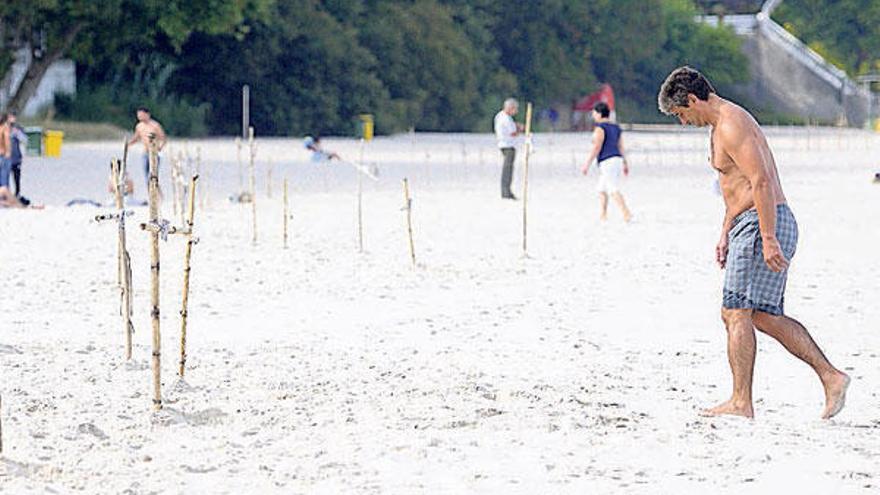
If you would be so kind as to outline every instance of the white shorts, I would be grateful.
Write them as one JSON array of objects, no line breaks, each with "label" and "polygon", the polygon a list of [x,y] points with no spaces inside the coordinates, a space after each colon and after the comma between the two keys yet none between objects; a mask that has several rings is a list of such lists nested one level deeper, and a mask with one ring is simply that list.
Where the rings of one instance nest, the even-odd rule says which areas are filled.
[{"label": "white shorts", "polygon": [[619,192],[619,185],[623,172],[623,159],[620,157],[613,157],[602,161],[599,165],[599,179],[596,188],[599,193],[612,193]]}]

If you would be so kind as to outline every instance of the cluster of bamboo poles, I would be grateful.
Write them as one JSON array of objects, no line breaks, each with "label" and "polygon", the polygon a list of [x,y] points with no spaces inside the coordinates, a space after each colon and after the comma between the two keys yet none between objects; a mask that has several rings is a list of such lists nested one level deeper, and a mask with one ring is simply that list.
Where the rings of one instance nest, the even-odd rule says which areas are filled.
[{"label": "cluster of bamboo poles", "polygon": [[[160,256],[159,241],[167,239],[168,235],[183,235],[186,239],[184,258],[182,300],[180,312],[181,324],[178,374],[182,379],[185,373],[187,357],[186,346],[192,246],[199,241],[193,235],[196,204],[196,187],[201,167],[201,150],[197,149],[196,170],[190,177],[188,185],[183,184],[184,166],[184,155],[180,153],[176,159],[172,158],[172,187],[175,216],[184,210],[183,202],[186,198],[186,216],[181,218],[183,226],[176,228],[160,217],[161,192],[159,187],[158,164],[158,149],[154,137],[150,135],[148,149],[148,222],[139,226],[149,233],[151,282],[150,301],[150,310],[152,333],[152,344],[153,404],[155,409],[162,409],[161,378],[161,331],[159,294],[160,282]],[[98,215],[95,220],[116,220],[118,224],[118,262],[117,279],[121,296],[120,309],[122,316],[125,339],[124,359],[129,360],[132,356],[132,289],[131,262],[126,243],[125,218],[134,212],[125,208],[128,146],[126,142],[122,161],[114,159],[111,163],[111,179],[117,212],[112,214]],[[186,162],[191,163],[187,154]]]}]

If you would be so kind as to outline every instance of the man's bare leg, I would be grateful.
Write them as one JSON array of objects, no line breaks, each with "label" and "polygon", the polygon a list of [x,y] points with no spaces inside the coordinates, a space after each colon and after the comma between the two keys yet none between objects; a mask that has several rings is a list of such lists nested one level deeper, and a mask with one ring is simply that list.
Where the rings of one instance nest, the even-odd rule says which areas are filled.
[{"label": "man's bare leg", "polygon": [[608,195],[608,194],[604,192],[599,192],[600,200],[600,220],[604,221],[607,220]]},{"label": "man's bare leg", "polygon": [[620,208],[624,216],[624,220],[627,222],[631,221],[632,215],[625,202],[624,198],[620,192],[614,192],[612,196]]},{"label": "man's bare leg", "polygon": [[822,383],[826,397],[826,404],[822,414],[822,419],[828,419],[840,412],[844,405],[847,388],[850,382],[849,376],[835,368],[829,361],[802,324],[792,318],[782,315],[778,316],[756,311],[753,318],[756,328],[780,342],[791,354],[808,364],[817,374]]},{"label": "man's bare leg", "polygon": [[751,418],[754,414],[752,404],[752,382],[756,350],[756,343],[754,329],[751,315],[752,309],[729,309],[723,308],[722,317],[728,332],[728,357],[733,377],[733,391],[731,399],[710,409],[705,410],[704,414],[712,416],[721,415],[737,415]]}]

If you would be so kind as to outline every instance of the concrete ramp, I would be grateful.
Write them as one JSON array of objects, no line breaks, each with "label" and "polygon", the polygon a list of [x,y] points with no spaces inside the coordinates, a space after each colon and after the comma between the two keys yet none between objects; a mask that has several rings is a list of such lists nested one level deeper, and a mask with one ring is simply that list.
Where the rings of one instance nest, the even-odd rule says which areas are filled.
[{"label": "concrete ramp", "polygon": [[743,40],[742,49],[749,60],[750,81],[734,88],[735,95],[746,100],[754,107],[788,117],[823,123],[861,127],[867,123],[871,94],[830,63],[770,18],[769,11],[776,5],[771,5],[755,15],[701,16],[700,21],[715,25],[721,23],[732,27]]}]

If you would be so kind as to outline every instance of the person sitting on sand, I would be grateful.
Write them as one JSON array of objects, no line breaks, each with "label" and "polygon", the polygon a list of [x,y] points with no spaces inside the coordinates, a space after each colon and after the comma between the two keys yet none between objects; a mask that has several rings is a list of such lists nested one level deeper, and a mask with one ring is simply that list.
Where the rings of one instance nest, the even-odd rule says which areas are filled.
[{"label": "person sitting on sand", "polygon": [[320,163],[332,160],[341,160],[340,156],[335,152],[331,151],[326,151],[322,149],[321,140],[320,136],[312,137],[307,135],[304,140],[304,144],[305,148],[312,152],[311,161],[316,163]]},{"label": "person sitting on sand", "polygon": [[27,208],[12,192],[8,187],[4,186],[0,186],[0,207],[7,208]]},{"label": "person sitting on sand", "polygon": [[[125,197],[132,195],[134,192],[134,183],[126,169],[124,176],[124,191],[122,192],[122,196]],[[110,194],[115,196],[116,190],[116,185],[114,181],[113,165],[111,164],[110,174],[108,178],[108,184],[107,189]]]}]

